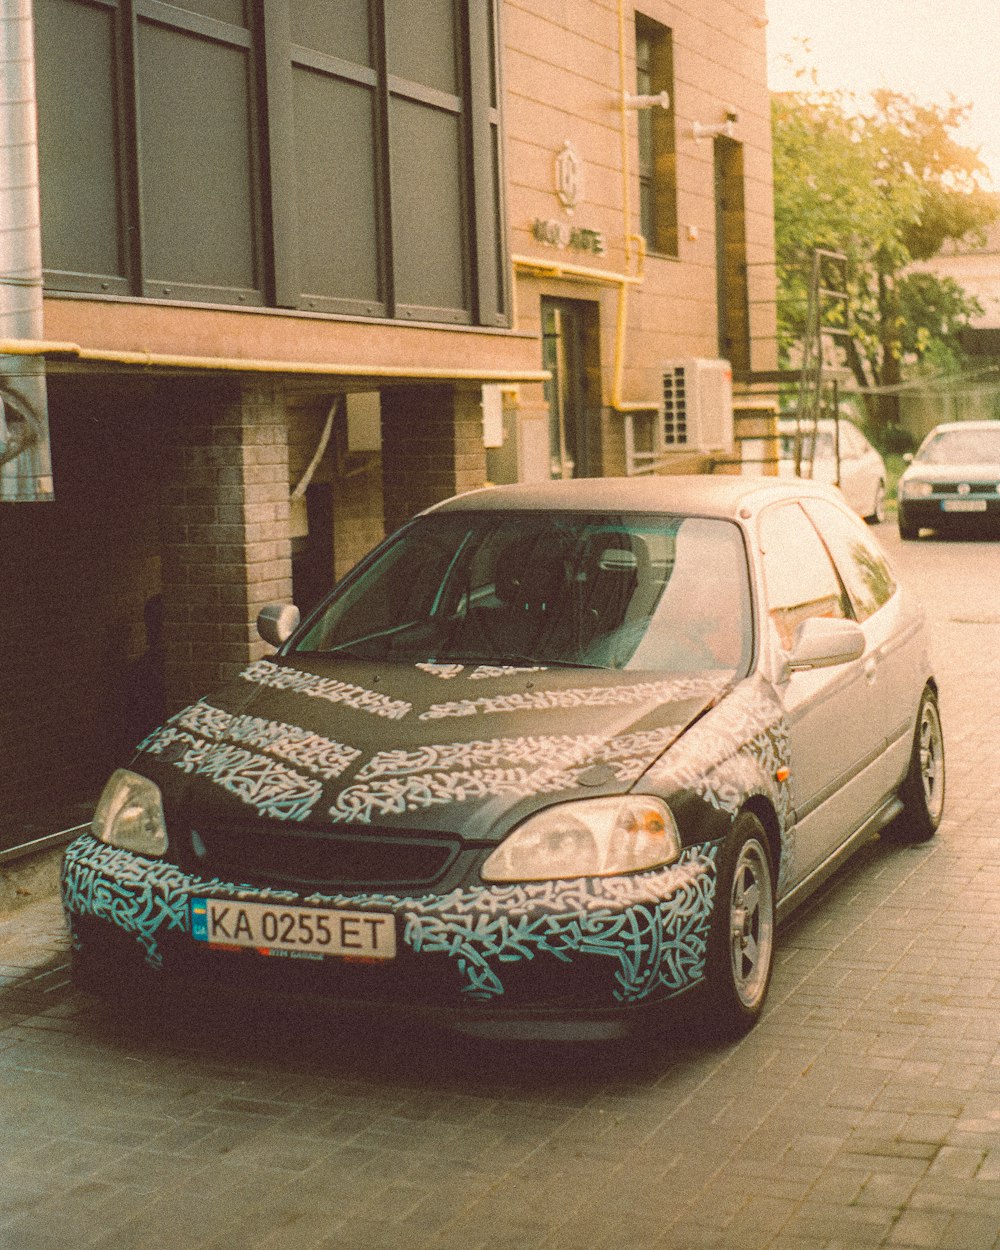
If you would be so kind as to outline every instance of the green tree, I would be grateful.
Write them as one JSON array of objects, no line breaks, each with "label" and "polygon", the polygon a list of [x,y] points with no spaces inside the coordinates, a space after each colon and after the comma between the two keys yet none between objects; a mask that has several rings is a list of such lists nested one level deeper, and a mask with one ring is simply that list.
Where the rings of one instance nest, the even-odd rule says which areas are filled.
[{"label": "green tree", "polygon": [[845,342],[846,363],[860,386],[866,393],[867,414],[877,427],[893,422],[898,414],[894,388],[903,380],[904,368],[933,362],[936,367],[959,362],[958,331],[979,308],[954,282],[908,271],[912,262],[934,258],[946,242],[979,233],[1000,215],[1000,199],[986,188],[987,170],[975,151],[958,143],[953,134],[966,118],[970,106],[925,104],[889,89],[876,92],[866,108],[851,94],[812,89],[773,97],[775,204],[780,343],[786,355],[803,334],[810,257],[816,247],[842,252],[848,257],[851,335]]}]

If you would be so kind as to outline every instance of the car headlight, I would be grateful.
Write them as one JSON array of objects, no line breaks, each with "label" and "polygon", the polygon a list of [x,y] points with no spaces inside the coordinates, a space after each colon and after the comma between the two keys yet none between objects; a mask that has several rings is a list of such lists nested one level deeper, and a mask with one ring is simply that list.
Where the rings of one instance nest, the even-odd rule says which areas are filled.
[{"label": "car headlight", "polygon": [[163,856],[168,844],[160,790],[153,782],[140,775],[125,769],[118,769],[112,774],[101,795],[91,825],[91,830],[94,837],[112,846],[150,856]]},{"label": "car headlight", "polygon": [[599,798],[563,803],[536,814],[515,829],[489,857],[481,870],[484,880],[495,882],[551,880],[591,876],[609,876],[646,870],[674,862],[680,854],[680,839],[673,817],[663,801],[650,796],[632,796]]},{"label": "car headlight", "polygon": [[901,481],[901,493],[904,498],[920,498],[930,496],[933,492],[933,485],[929,482],[919,480]]}]

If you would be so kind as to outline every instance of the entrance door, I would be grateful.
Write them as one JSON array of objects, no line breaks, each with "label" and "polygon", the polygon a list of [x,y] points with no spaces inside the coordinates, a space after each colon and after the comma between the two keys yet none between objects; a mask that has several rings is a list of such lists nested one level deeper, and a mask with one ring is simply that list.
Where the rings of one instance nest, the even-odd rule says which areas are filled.
[{"label": "entrance door", "polygon": [[550,476],[557,479],[600,475],[600,420],[601,408],[598,304],[587,301],[542,299],[543,365],[553,375],[545,387],[550,417]]}]

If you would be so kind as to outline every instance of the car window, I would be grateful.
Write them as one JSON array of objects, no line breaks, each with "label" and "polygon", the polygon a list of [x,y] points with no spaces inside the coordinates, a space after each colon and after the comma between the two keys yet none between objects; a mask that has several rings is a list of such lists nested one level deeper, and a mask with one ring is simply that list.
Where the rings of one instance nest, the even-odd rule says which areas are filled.
[{"label": "car window", "polygon": [[[820,430],[815,435],[815,460],[833,459],[834,453],[834,445],[832,435],[829,431]],[[794,461],[795,455],[796,434],[794,430],[785,430],[780,434],[781,452],[781,459]],[[807,424],[803,423],[800,439],[802,460],[808,462],[812,451],[813,435]]]},{"label": "car window", "polygon": [[867,447],[866,441],[853,425],[846,421],[842,421],[840,425],[840,432],[841,454],[853,458],[858,458],[863,455]]},{"label": "car window", "polygon": [[762,513],[758,528],[769,615],[786,650],[791,649],[795,631],[800,623],[813,617],[844,617],[850,615],[849,604],[830,557],[813,525],[798,503],[774,505]]},{"label": "car window", "polygon": [[932,433],[918,451],[915,459],[922,462],[937,464],[947,464],[1000,463],[1000,430],[981,429],[949,430]]},{"label": "car window", "polygon": [[441,512],[419,518],[386,544],[365,567],[338,587],[293,645],[297,653],[340,653],[357,658],[417,663],[527,664],[693,671],[718,668],[736,673],[748,669],[752,650],[752,618],[747,557],[740,529],[728,521],[660,515],[616,516],[568,513]]},{"label": "car window", "polygon": [[856,618],[863,622],[888,601],[895,592],[897,585],[885,557],[869,534],[863,522],[853,514],[849,514],[826,500],[804,498],[802,505],[819,529],[849,594]]}]

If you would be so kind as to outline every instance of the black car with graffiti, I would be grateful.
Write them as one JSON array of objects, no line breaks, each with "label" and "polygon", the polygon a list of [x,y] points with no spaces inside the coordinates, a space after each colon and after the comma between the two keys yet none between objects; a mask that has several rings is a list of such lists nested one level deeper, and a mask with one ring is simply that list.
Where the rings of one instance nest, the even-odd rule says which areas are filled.
[{"label": "black car with graffiti", "polygon": [[733,1035],[751,1026],[766,1000],[778,918],[811,892],[859,842],[887,824],[913,841],[933,835],[943,809],[943,739],[922,620],[866,529],[831,487],[736,477],[562,482],[487,489],[452,499],[418,516],[369,555],[303,623],[290,605],[265,608],[258,627],[277,652],[248,665],[234,685],[181,710],[142,742],[134,759],[110,778],[89,830],[66,850],[62,887],[78,983],[104,995],[143,984],[246,988],[428,1015],[467,1030],[605,1037],[654,1016],[673,997],[697,987],[715,1027]]}]

